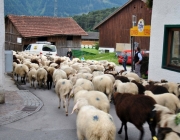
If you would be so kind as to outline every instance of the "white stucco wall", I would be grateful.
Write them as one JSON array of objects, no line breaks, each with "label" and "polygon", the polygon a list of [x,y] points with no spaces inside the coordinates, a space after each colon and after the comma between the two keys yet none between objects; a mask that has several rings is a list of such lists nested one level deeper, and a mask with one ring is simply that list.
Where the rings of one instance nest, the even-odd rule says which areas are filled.
[{"label": "white stucco wall", "polygon": [[180,0],[154,0],[153,3],[153,7],[151,25],[151,31],[150,46],[150,50],[149,69],[149,74],[148,78],[152,80],[156,80],[167,79],[168,81],[175,82],[180,82],[180,73],[164,69],[161,68],[162,62],[163,43],[164,33],[164,25],[170,24],[172,25],[179,24],[180,26]]},{"label": "white stucco wall", "polygon": [[1,89],[3,88],[4,74],[5,69],[4,64],[4,50],[5,34],[4,19],[4,0],[0,0],[0,89]]}]

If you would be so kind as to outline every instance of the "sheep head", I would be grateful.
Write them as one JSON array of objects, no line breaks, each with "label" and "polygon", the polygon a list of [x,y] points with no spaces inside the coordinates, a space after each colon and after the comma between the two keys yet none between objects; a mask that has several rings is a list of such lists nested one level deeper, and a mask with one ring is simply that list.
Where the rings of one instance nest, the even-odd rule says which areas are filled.
[{"label": "sheep head", "polygon": [[71,114],[73,114],[76,109],[78,113],[78,111],[79,111],[81,107],[88,105],[89,105],[87,100],[84,98],[79,98],[74,106]]}]

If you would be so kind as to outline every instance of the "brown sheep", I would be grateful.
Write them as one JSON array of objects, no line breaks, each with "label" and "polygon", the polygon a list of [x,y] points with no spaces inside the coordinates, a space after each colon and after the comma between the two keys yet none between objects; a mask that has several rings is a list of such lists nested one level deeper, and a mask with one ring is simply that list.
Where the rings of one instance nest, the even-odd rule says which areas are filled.
[{"label": "brown sheep", "polygon": [[119,129],[118,134],[122,134],[121,133],[124,125],[125,127],[125,140],[128,140],[127,129],[127,122],[129,122],[135,125],[137,129],[139,129],[141,133],[140,136],[139,140],[142,140],[144,133],[143,125],[146,121],[149,125],[152,137],[155,137],[156,120],[151,120],[152,111],[156,103],[154,99],[150,97],[142,95],[135,95],[128,93],[126,93],[122,94],[117,92],[115,93],[114,94],[114,102],[116,110],[116,113],[119,118],[122,122],[122,124],[120,130]]}]

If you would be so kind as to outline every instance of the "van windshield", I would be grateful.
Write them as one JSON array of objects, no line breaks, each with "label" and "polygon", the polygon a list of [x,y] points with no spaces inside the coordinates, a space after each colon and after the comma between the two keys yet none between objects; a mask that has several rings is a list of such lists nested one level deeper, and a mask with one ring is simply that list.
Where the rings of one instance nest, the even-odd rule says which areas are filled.
[{"label": "van windshield", "polygon": [[30,50],[31,48],[31,43],[30,46],[29,44],[25,50]]},{"label": "van windshield", "polygon": [[56,50],[56,46],[54,45],[43,45],[42,51],[44,51],[55,52]]}]

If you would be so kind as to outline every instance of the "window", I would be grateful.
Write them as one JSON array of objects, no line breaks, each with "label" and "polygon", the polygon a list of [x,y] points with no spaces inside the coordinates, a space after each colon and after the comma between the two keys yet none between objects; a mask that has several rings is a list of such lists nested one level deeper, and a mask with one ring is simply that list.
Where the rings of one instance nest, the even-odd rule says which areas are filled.
[{"label": "window", "polygon": [[164,36],[163,54],[163,59],[162,66],[163,68],[171,70],[180,72],[180,25],[165,25]]},{"label": "window", "polygon": [[73,40],[73,36],[67,36],[67,40]]},{"label": "window", "polygon": [[56,47],[53,45],[43,45],[43,46],[42,50],[45,51],[55,52],[56,51]]}]

